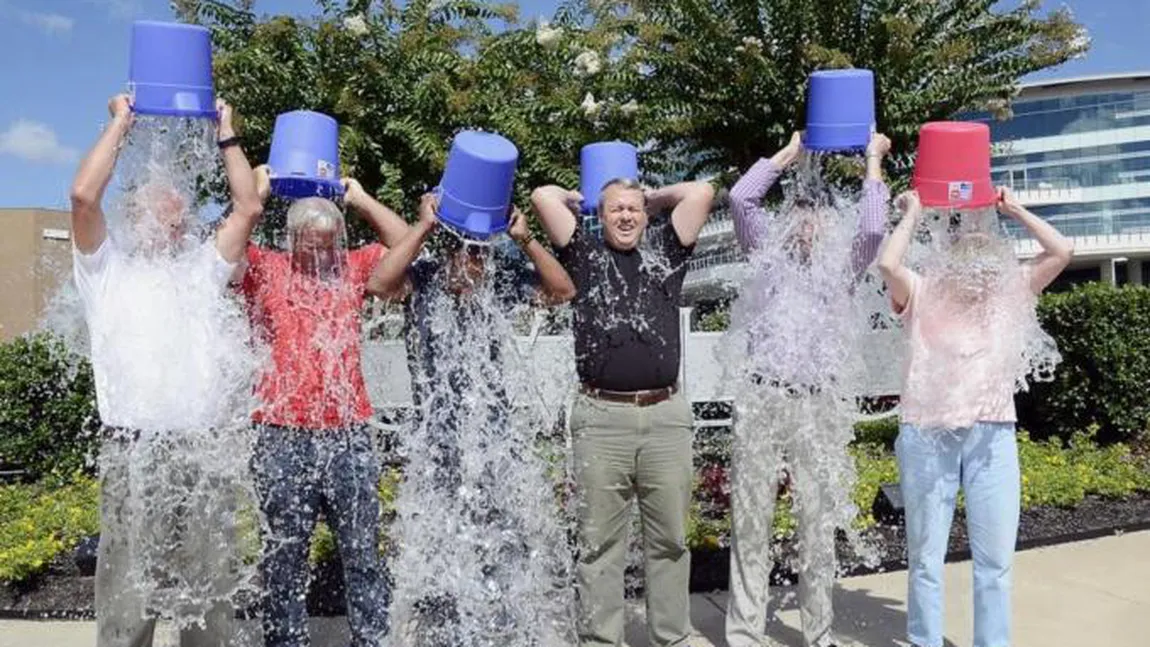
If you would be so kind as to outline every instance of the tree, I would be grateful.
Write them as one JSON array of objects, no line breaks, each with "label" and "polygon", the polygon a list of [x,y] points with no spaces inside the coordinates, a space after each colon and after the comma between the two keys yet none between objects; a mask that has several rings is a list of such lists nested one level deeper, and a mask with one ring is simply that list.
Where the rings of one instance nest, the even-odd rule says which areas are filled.
[{"label": "tree", "polygon": [[1015,93],[1018,80],[1026,74],[1060,64],[1085,52],[1090,42],[1065,8],[1043,15],[1038,0],[1025,0],[1013,9],[998,10],[998,0],[636,0],[629,2],[576,3],[592,20],[608,14],[628,16],[622,24],[646,57],[650,99],[669,126],[658,143],[666,151],[692,151],[694,155],[678,155],[687,174],[743,170],[760,157],[777,151],[804,122],[806,78],[814,70],[849,67],[868,68],[875,72],[878,127],[893,139],[895,152],[912,153],[921,123],[950,118],[963,110],[1006,107]]}]

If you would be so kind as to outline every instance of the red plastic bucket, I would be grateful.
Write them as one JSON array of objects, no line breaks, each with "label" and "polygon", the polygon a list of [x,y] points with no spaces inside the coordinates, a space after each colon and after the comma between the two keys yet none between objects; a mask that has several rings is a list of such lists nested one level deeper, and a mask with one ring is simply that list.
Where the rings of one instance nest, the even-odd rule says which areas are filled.
[{"label": "red plastic bucket", "polygon": [[980,208],[995,205],[997,197],[990,173],[990,130],[985,124],[965,122],[930,122],[921,127],[912,185],[918,191],[922,204],[927,207],[963,209]]}]

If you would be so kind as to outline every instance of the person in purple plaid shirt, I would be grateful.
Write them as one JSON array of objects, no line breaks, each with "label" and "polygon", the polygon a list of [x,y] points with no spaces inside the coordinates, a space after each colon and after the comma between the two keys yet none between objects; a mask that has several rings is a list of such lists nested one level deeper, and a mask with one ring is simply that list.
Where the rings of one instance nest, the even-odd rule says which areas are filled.
[{"label": "person in purple plaid shirt", "polygon": [[804,155],[800,134],[795,132],[789,144],[772,157],[756,162],[731,189],[729,198],[736,237],[751,260],[752,273],[732,311],[732,324],[726,345],[736,369],[736,416],[732,453],[732,512],[730,590],[725,631],[729,647],[756,647],[767,643],[766,630],[774,507],[780,478],[794,476],[792,499],[799,524],[799,592],[804,642],[809,647],[833,647],[831,597],[835,576],[835,527],[848,527],[854,511],[849,499],[853,468],[848,452],[854,403],[842,381],[844,357],[856,353],[848,302],[883,241],[890,193],[882,178],[882,160],[890,150],[890,140],[874,133],[866,149],[866,168],[852,240],[851,223],[831,220],[854,211],[854,205],[834,201],[820,185],[818,159],[803,160],[811,164],[789,186],[780,213],[769,214],[762,201],[783,172]]}]

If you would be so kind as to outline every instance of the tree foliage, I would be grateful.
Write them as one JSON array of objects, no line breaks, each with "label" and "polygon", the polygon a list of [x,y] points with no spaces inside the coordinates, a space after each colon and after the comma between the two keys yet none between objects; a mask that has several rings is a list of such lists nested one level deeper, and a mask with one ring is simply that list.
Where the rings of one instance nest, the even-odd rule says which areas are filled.
[{"label": "tree foliage", "polygon": [[206,25],[214,32],[217,89],[244,115],[246,148],[255,161],[266,158],[275,115],[293,109],[313,109],[333,115],[340,123],[342,166],[385,202],[411,215],[421,193],[437,184],[452,136],[463,128],[499,131],[517,144],[521,154],[516,201],[523,206],[531,187],[546,183],[577,185],[579,148],[589,142],[620,138],[642,145],[644,170],[652,181],[738,171],[775,150],[803,123],[806,76],[821,68],[866,67],[876,71],[879,126],[905,155],[892,171],[903,174],[919,125],[969,109],[1007,106],[1020,76],[1064,62],[1089,45],[1067,11],[1043,12],[1037,0],[1002,9],[992,0],[571,0],[558,9],[549,24],[520,21],[515,5],[466,0],[318,0],[314,17],[258,16],[254,0],[178,0],[175,5],[180,18]]}]

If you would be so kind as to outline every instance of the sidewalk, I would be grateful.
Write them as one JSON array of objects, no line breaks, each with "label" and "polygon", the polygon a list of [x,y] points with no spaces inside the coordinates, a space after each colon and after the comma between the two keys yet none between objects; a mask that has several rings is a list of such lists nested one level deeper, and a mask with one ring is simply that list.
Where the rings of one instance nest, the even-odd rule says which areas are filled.
[{"label": "sidewalk", "polygon": [[[1089,647],[1145,647],[1150,630],[1150,532],[1143,532],[1018,553],[1015,570],[1015,647],[1078,645]],[[905,627],[905,572],[844,579],[836,591],[837,630],[844,639],[866,647],[902,647]],[[95,627],[93,622],[0,621],[0,647],[92,647],[95,643]],[[971,575],[969,562],[947,565],[946,627],[949,647],[968,647],[971,643]],[[692,615],[697,629],[721,647],[726,592],[693,596]],[[792,589],[782,589],[775,601],[782,604],[768,633],[783,646],[801,646],[798,615]],[[312,641],[313,647],[334,647],[347,644],[346,624],[341,617],[313,621]],[[641,607],[637,607],[627,636],[630,647],[649,647],[641,623]],[[258,646],[255,623],[246,623],[234,644]],[[169,632],[159,632],[155,647],[175,647],[176,643]]]}]

